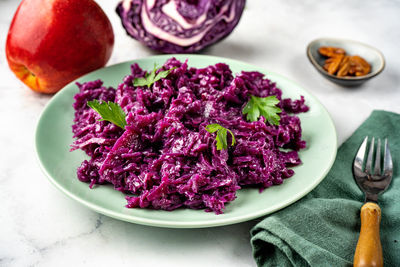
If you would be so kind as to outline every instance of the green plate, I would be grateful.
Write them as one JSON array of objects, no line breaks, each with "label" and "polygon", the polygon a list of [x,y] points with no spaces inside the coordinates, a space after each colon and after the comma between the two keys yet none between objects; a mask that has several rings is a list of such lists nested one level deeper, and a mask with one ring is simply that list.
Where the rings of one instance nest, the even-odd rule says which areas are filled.
[{"label": "green plate", "polygon": [[125,208],[126,202],[122,193],[113,189],[112,185],[96,186],[90,190],[88,184],[78,181],[76,174],[77,168],[87,156],[81,151],[68,152],[73,141],[71,128],[74,112],[72,107],[73,97],[78,91],[75,82],[71,83],[53,97],[44,110],[37,125],[36,134],[36,150],[40,165],[45,174],[52,183],[65,194],[86,206],[98,212],[114,218],[134,223],[163,227],[180,228],[194,228],[218,226],[232,224],[256,218],[274,212],[287,206],[303,197],[320,183],[331,167],[335,159],[337,147],[337,140],[335,128],[329,114],[316,98],[295,83],[279,75],[239,61],[218,57],[199,55],[162,55],[140,59],[111,66],[95,71],[80,78],[77,82],[83,82],[98,79],[103,80],[105,85],[116,87],[130,71],[130,65],[135,62],[145,69],[152,69],[155,63],[162,65],[169,57],[174,56],[180,60],[188,59],[188,65],[195,67],[203,67],[220,62],[224,62],[230,66],[234,73],[238,73],[243,70],[250,71],[258,71],[266,74],[266,77],[275,82],[283,92],[284,97],[299,98],[302,94],[310,108],[309,112],[300,115],[303,131],[303,137],[308,147],[299,153],[303,164],[294,168],[295,176],[285,180],[283,184],[266,189],[261,193],[256,189],[243,189],[238,191],[236,200],[227,205],[224,214],[218,215],[201,210],[179,209],[170,212],[166,211],[145,209],[131,209]]}]

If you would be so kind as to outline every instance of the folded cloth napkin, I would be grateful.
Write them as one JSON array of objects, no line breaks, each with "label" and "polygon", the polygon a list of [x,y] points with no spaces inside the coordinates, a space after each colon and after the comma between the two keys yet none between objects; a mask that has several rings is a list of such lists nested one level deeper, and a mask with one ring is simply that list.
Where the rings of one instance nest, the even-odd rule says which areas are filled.
[{"label": "folded cloth napkin", "polygon": [[360,230],[360,210],[365,197],[354,181],[352,173],[352,164],[356,153],[365,136],[384,138],[388,137],[394,168],[394,172],[391,184],[385,193],[379,196],[378,202],[382,211],[381,228],[380,232],[385,266],[400,266],[400,134],[400,114],[383,111],[373,111],[369,118],[365,121],[347,141],[340,146],[334,165],[327,176],[315,189],[302,199],[290,206],[265,218],[251,230],[251,241],[254,257],[258,266],[351,266]]}]

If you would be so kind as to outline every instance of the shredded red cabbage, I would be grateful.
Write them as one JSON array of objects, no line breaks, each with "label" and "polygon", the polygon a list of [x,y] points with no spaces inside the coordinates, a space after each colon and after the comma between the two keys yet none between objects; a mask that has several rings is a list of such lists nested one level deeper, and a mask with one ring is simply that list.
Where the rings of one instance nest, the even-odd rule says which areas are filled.
[{"label": "shredded red cabbage", "polygon": [[[112,183],[115,189],[127,194],[127,208],[149,208],[167,210],[172,210],[182,207],[194,209],[203,209],[221,214],[225,208],[225,204],[235,199],[237,190],[244,186],[251,185],[262,189],[275,185],[282,184],[284,179],[292,176],[294,172],[290,167],[301,163],[297,151],[305,147],[305,141],[301,139],[301,120],[293,114],[309,110],[303,97],[297,100],[282,99],[282,92],[276,85],[258,72],[242,72],[234,77],[228,65],[221,63],[199,69],[191,67],[171,57],[161,68],[165,71],[175,67],[167,77],[155,82],[150,88],[133,86],[134,78],[145,76],[146,72],[136,64],[131,65],[131,72],[116,89],[104,87],[100,80],[77,84],[80,90],[74,97],[75,120],[72,129],[76,139],[72,146],[72,150],[81,149],[91,158],[83,161],[77,172],[78,180],[90,183],[90,188],[95,184]],[[248,122],[242,112],[251,95],[262,97],[274,95],[281,101],[278,105],[281,109],[279,126],[271,125],[262,118],[255,122]],[[127,114],[127,126],[124,130],[107,121],[99,121],[100,116],[85,103],[94,99],[117,102]],[[217,150],[215,134],[209,133],[205,127],[212,123],[217,123],[233,132],[237,143],[233,146],[229,146],[227,150]],[[228,143],[232,142],[229,134]]]}]

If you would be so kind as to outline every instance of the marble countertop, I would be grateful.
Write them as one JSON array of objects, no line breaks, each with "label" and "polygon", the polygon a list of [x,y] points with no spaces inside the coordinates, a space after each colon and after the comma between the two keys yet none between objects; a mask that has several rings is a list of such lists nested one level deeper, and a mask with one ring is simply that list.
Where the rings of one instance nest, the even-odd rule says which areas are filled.
[{"label": "marble countertop", "polygon": [[[66,196],[49,183],[36,162],[33,140],[36,124],[42,110],[51,97],[34,93],[17,80],[7,66],[4,47],[9,24],[20,0],[0,0],[0,117],[2,122],[0,130],[0,221],[0,266],[255,266],[251,251],[249,231],[260,219],[223,227],[199,229],[168,229],[145,226],[115,220],[92,211]],[[292,0],[273,1],[269,0],[249,0],[239,25],[229,37],[203,52],[207,54],[239,59],[281,74],[295,81],[317,97],[331,114],[337,130],[339,145],[347,138],[374,109],[382,109],[400,113],[400,59],[398,48],[400,41],[399,25],[400,1],[386,0],[377,1],[373,0],[300,1]],[[330,82],[317,73],[308,61],[305,51],[308,42],[320,37],[337,37],[358,40],[378,48],[385,56],[386,68],[380,75],[358,88],[344,88]],[[126,35],[114,10],[118,0],[97,0],[112,22],[116,38],[114,51],[108,65],[154,54]]]}]

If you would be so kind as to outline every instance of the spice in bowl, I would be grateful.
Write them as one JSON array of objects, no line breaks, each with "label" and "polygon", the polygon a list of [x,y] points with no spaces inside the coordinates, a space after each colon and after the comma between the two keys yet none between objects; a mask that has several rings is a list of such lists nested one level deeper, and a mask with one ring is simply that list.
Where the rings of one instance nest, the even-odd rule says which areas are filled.
[{"label": "spice in bowl", "polygon": [[357,55],[351,56],[346,54],[346,52],[343,48],[322,46],[318,49],[319,53],[327,58],[323,67],[329,74],[334,75],[338,77],[346,77],[363,76],[368,74],[371,70],[371,66],[366,60],[361,57]]}]

